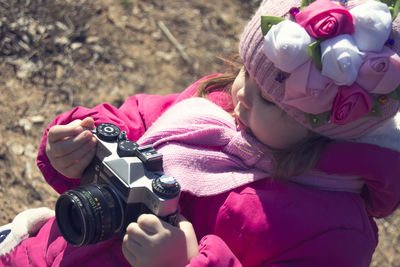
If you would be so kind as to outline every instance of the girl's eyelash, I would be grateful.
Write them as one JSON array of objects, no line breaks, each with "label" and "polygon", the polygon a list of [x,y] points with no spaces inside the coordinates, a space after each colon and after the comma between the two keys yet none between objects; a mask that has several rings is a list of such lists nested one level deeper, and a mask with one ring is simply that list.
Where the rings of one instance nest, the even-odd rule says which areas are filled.
[{"label": "girl's eyelash", "polygon": [[[262,95],[261,89],[260,91],[260,97],[264,103],[266,103],[268,105],[275,105],[275,103],[271,101],[270,101]],[[248,68],[243,67],[243,69],[245,74],[245,78],[247,81],[250,77],[250,75],[247,69]]]},{"label": "girl's eyelash", "polygon": [[260,96],[263,101],[264,102],[269,105],[275,105],[275,103],[269,100],[263,96],[261,92],[260,91]]},{"label": "girl's eyelash", "polygon": [[245,77],[247,80],[249,78],[249,74],[248,70],[244,67]]}]

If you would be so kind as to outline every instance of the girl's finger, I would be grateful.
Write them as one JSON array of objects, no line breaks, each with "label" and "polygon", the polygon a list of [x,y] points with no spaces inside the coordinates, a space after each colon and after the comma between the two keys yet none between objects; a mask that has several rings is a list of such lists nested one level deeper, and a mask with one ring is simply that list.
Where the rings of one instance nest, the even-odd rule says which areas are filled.
[{"label": "girl's finger", "polygon": [[133,266],[134,266],[137,261],[137,257],[135,254],[135,253],[137,250],[134,245],[132,245],[127,235],[125,235],[123,241],[122,248],[122,252],[127,261]]},{"label": "girl's finger", "polygon": [[54,143],[48,144],[51,148],[51,153],[53,157],[57,158],[62,157],[75,151],[78,150],[87,143],[92,141],[93,137],[93,135],[90,131],[86,130],[87,131],[82,132],[76,136],[65,140]]},{"label": "girl's finger", "polygon": [[90,117],[87,117],[81,121],[80,126],[84,127],[85,128],[90,130],[94,128],[94,119]]},{"label": "girl's finger", "polygon": [[75,136],[79,134],[84,131],[84,127],[80,126],[81,121],[80,120],[76,120],[67,125],[56,125],[50,128],[48,134],[47,133],[48,142],[52,143],[55,142],[62,140],[68,137]]},{"label": "girl's finger", "polygon": [[63,172],[68,172],[69,174],[76,173],[78,174],[84,170],[89,164],[93,158],[95,154],[96,150],[96,142],[92,142],[86,144],[79,149],[63,157],[55,158],[52,159],[52,165],[56,166],[59,169],[63,169]]},{"label": "girl's finger", "polygon": [[142,254],[142,249],[143,249],[142,245],[137,242],[131,238],[126,234],[124,237],[123,242],[123,244],[129,252],[133,254],[135,257],[140,256],[141,252]]},{"label": "girl's finger", "polygon": [[198,253],[198,243],[196,235],[193,226],[183,215],[179,214],[178,215],[177,219],[178,223],[178,227],[184,232],[186,240],[187,248],[187,254],[189,258],[195,257]]},{"label": "girl's finger", "polygon": [[89,165],[93,158],[95,153],[95,149],[91,149],[93,150],[90,150],[85,154],[83,158],[82,158],[73,165],[69,166],[66,170],[68,173],[72,173],[71,174],[70,178],[80,178],[82,175],[84,171]]},{"label": "girl's finger", "polygon": [[183,230],[188,229],[188,230],[192,230],[193,228],[192,224],[181,214],[178,214],[176,219],[178,227]]},{"label": "girl's finger", "polygon": [[129,239],[133,240],[142,246],[145,244],[147,244],[149,241],[149,237],[144,230],[139,227],[138,223],[130,223],[127,228],[126,233],[126,234],[129,238]]},{"label": "girl's finger", "polygon": [[142,230],[147,234],[149,235],[153,235],[158,233],[162,227],[162,224],[161,219],[160,219],[156,216],[153,214],[143,214],[141,215],[140,215],[137,221],[137,223]]},{"label": "girl's finger", "polygon": [[54,164],[62,168],[66,168],[74,164],[78,161],[84,158],[87,153],[95,148],[96,144],[96,142],[86,142],[81,146],[68,154],[58,157],[56,157],[52,158],[52,164]]}]

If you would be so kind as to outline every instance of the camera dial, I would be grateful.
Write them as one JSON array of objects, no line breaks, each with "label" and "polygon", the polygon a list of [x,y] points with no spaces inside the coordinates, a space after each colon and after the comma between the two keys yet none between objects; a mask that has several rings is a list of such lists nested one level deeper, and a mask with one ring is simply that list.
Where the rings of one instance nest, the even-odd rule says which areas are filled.
[{"label": "camera dial", "polygon": [[163,198],[173,198],[177,196],[179,194],[180,190],[180,186],[178,183],[172,176],[164,174],[165,175],[163,175],[152,180],[152,186],[154,193]]},{"label": "camera dial", "polygon": [[108,142],[114,141],[120,134],[120,130],[116,125],[109,123],[101,123],[103,124],[99,124],[96,129],[96,133],[99,139]]},{"label": "camera dial", "polygon": [[121,157],[132,157],[136,156],[136,149],[139,147],[137,143],[133,141],[129,140],[123,140],[118,142],[117,150],[117,154]]}]

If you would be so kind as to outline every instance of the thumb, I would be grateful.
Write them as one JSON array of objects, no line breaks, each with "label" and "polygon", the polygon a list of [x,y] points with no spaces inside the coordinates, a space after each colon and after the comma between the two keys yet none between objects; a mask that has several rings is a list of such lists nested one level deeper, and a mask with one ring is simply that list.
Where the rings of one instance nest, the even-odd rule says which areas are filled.
[{"label": "thumb", "polygon": [[179,214],[178,213],[177,220],[177,225],[184,233],[186,238],[188,259],[189,258],[190,259],[194,257],[198,254],[198,243],[196,235],[193,226],[183,215]]},{"label": "thumb", "polygon": [[185,232],[185,230],[189,231],[194,228],[193,227],[191,223],[181,214],[178,214],[176,219],[176,223],[177,227],[181,229],[181,230]]},{"label": "thumb", "polygon": [[81,121],[80,126],[84,127],[85,128],[90,130],[94,128],[94,119],[90,117],[87,117],[85,118]]}]

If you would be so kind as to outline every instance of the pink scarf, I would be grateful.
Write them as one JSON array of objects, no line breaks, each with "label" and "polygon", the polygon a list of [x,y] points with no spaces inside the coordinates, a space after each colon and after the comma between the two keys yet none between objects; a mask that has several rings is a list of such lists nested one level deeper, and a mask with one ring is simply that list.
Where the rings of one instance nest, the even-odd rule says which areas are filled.
[{"label": "pink scarf", "polygon": [[[180,184],[183,190],[188,191],[198,196],[215,195],[258,180],[270,177],[270,156],[261,151],[267,151],[266,147],[249,134],[237,130],[234,118],[220,107],[203,98],[190,98],[173,106],[164,113],[146,132],[137,142],[141,145],[152,144],[163,156],[164,172],[173,176]],[[340,191],[359,193],[363,185],[362,179],[355,177],[330,175],[314,170],[304,175],[290,178],[290,181],[307,186],[312,186],[323,190]]]}]

